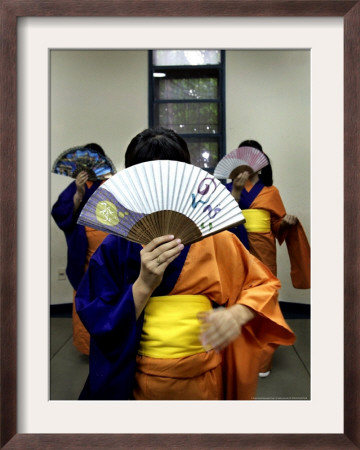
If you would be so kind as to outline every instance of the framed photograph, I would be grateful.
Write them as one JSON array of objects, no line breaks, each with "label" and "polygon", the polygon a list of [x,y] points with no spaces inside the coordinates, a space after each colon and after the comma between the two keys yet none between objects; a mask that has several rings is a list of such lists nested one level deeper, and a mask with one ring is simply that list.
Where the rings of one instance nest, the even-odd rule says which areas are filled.
[{"label": "framed photograph", "polygon": [[[199,448],[223,447],[228,448],[265,448],[310,446],[314,448],[352,448],[360,445],[359,422],[359,402],[355,394],[359,389],[359,308],[357,300],[359,292],[357,271],[359,246],[357,237],[358,219],[357,195],[359,191],[357,169],[359,154],[359,54],[360,4],[355,1],[274,1],[268,2],[226,1],[158,1],[136,0],[132,2],[110,0],[106,2],[88,1],[50,1],[43,5],[31,0],[26,3],[15,0],[2,2],[2,66],[8,69],[1,74],[1,126],[2,146],[0,155],[2,172],[1,187],[1,392],[1,445],[37,448],[87,447],[166,448],[172,447]],[[22,370],[33,365],[39,365],[39,372],[46,370],[42,351],[37,355],[25,353],[19,354],[19,332],[23,333],[28,323],[22,319],[35,310],[42,312],[35,319],[42,323],[48,321],[48,311],[43,311],[32,293],[31,303],[25,290],[29,281],[22,265],[34,260],[34,280],[40,285],[49,273],[47,257],[38,263],[27,251],[26,240],[33,239],[21,222],[23,211],[30,210],[38,226],[32,228],[32,235],[46,236],[48,221],[41,211],[37,217],[34,198],[24,202],[22,182],[36,185],[39,194],[48,202],[47,184],[39,181],[37,175],[21,172],[18,168],[31,167],[42,148],[48,148],[49,138],[46,132],[40,137],[39,149],[26,145],[27,136],[33,144],[36,130],[24,127],[23,110],[28,114],[38,114],[44,123],[48,122],[47,87],[43,96],[38,96],[39,109],[33,112],[33,103],[25,96],[19,68],[24,67],[21,60],[29,57],[27,51],[34,42],[31,35],[22,34],[19,40],[19,23],[29,18],[38,20],[36,24],[41,32],[54,37],[55,20],[48,24],[40,19],[49,18],[87,19],[94,23],[102,18],[123,19],[130,30],[133,19],[140,18],[146,29],[147,22],[155,18],[183,19],[184,36],[188,23],[207,18],[212,20],[233,19],[282,18],[286,20],[328,18],[330,22],[323,21],[318,34],[326,41],[330,28],[343,24],[342,33],[334,32],[337,41],[331,44],[336,57],[333,62],[339,63],[339,54],[344,56],[343,91],[334,95],[329,92],[329,104],[333,109],[323,119],[329,129],[334,120],[344,119],[344,132],[336,137],[337,148],[343,148],[344,159],[336,157],[336,164],[324,178],[330,182],[331,188],[319,211],[331,210],[326,225],[331,224],[336,235],[323,250],[336,259],[333,264],[334,276],[332,285],[317,287],[316,296],[325,306],[329,292],[336,291],[338,299],[344,297],[342,308],[329,302],[324,313],[324,324],[316,332],[323,335],[325,347],[345,343],[333,353],[344,356],[344,374],[342,374],[342,361],[336,360],[336,380],[344,381],[339,392],[321,406],[325,409],[333,406],[338,410],[333,416],[339,418],[340,425],[333,428],[314,428],[303,433],[283,421],[281,432],[266,431],[255,423],[245,432],[236,428],[237,419],[229,421],[229,426],[221,427],[222,418],[232,412],[222,404],[207,405],[213,416],[205,416],[208,424],[214,416],[218,432],[214,433],[214,427],[202,426],[181,432],[179,427],[165,425],[161,427],[119,426],[119,432],[112,425],[103,423],[102,431],[76,421],[64,432],[54,425],[27,427],[26,419],[20,418],[21,409],[33,413],[31,403],[23,394],[23,379],[28,390],[39,383],[32,370]],[[331,309],[344,314],[343,337],[337,341],[330,335]],[[64,404],[46,405],[54,413],[53,420],[58,422],[68,414]],[[69,46],[84,48],[81,32],[77,35],[69,34]],[[332,75],[329,63],[331,57],[327,54],[328,76],[315,80],[313,86],[326,85]],[[144,417],[158,414],[161,422],[161,410],[151,410],[151,405],[141,404]],[[287,406],[280,401],[276,406],[268,402],[265,408],[273,415]],[[40,155],[37,168],[40,173],[48,171],[49,161]],[[326,146],[323,154],[313,155],[313,170],[321,166],[321,157],[326,157]],[[333,213],[341,214],[344,205],[344,226],[330,219]],[[79,415],[83,406],[77,402],[71,404],[74,415]],[[311,217],[319,230],[322,217],[317,213]],[[8,214],[9,205],[16,205],[21,214]],[[99,421],[105,422],[100,410],[109,406],[100,402],[98,409]],[[31,64],[42,67],[42,61],[32,54]],[[39,241],[39,254],[46,254],[48,247]],[[129,416],[136,419],[136,411],[126,405]],[[322,400],[315,390],[312,403]],[[345,180],[343,196],[339,197],[343,176]],[[31,78],[25,82],[35,86],[38,80]],[[315,68],[320,63],[316,57],[311,61]],[[256,416],[256,407],[251,405],[251,415]],[[297,404],[298,409],[304,416],[307,411]],[[18,47],[20,41],[26,43],[25,49]],[[219,48],[224,48],[223,40],[219,39]],[[316,123],[322,122],[322,118],[314,117]],[[203,412],[194,406],[200,417]],[[150,42],[151,48],[156,48],[156,43]],[[88,29],[79,27],[85,34]],[[47,377],[40,375],[41,382]],[[342,282],[344,273],[344,293]]]}]

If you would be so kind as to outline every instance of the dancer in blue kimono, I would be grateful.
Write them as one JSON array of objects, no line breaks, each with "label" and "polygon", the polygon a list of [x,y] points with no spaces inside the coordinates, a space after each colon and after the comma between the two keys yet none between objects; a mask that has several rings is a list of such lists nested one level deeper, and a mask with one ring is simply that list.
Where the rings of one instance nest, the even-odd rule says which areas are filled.
[{"label": "dancer in blue kimono", "polygon": [[[66,274],[74,290],[72,302],[73,304],[72,319],[73,331],[73,343],[76,349],[83,354],[88,355],[90,338],[88,333],[77,315],[75,307],[75,294],[81,279],[83,276],[93,253],[107,235],[107,233],[77,224],[77,220],[84,205],[90,197],[105,180],[88,181],[88,172],[82,171],[77,175],[75,180],[59,195],[58,199],[52,208],[51,214],[57,225],[64,233],[67,245],[67,261]],[[104,155],[104,151],[98,144],[92,143],[83,147],[93,149]]]}]

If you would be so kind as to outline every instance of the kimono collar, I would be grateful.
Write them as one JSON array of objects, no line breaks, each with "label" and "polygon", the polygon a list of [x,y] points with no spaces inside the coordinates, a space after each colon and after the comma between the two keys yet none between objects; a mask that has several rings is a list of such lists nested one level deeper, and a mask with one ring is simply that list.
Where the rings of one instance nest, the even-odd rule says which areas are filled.
[{"label": "kimono collar", "polygon": [[191,245],[186,245],[177,258],[166,268],[161,284],[156,289],[151,296],[161,296],[169,294],[173,289],[179,277],[182,270],[188,253]]},{"label": "kimono collar", "polygon": [[242,189],[240,198],[239,205],[241,209],[249,209],[254,200],[264,187],[264,185],[260,180],[249,190],[251,191],[247,191],[246,188]]}]

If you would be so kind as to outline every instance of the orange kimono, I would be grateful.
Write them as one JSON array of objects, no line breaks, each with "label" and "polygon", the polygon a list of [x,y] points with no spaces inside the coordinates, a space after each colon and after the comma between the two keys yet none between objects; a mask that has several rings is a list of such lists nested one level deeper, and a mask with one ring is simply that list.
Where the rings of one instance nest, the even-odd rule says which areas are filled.
[{"label": "orange kimono", "polygon": [[[287,214],[278,190],[275,186],[264,186],[260,192],[255,198],[251,204],[249,209],[256,209],[268,211],[270,214],[270,230],[266,232],[256,232],[248,231],[249,247],[250,252],[267,265],[275,276],[277,275],[276,246],[276,238],[280,245],[285,241],[287,246],[291,265],[291,277],[294,288],[306,289],[310,289],[310,249],[309,244],[302,226],[300,222],[293,226],[285,227],[281,227],[282,218]],[[244,188],[249,193],[253,187],[252,182],[247,182]]]},{"label": "orange kimono", "polygon": [[[251,213],[259,210],[268,214],[270,218],[270,222],[267,230],[255,231],[256,227],[256,221],[254,227],[252,223],[244,224],[247,230],[249,245],[249,251],[267,266],[276,277],[277,274],[277,263],[276,238],[280,245],[285,241],[288,251],[291,266],[290,273],[293,286],[299,289],[310,289],[310,247],[306,235],[300,222],[295,225],[284,227],[281,226],[282,219],[287,214],[278,190],[275,186],[263,186],[259,193],[253,198],[250,199],[251,203],[249,207]],[[263,351],[262,363],[260,368],[260,372],[266,372],[271,369],[272,360],[272,356],[277,346],[270,343]],[[255,187],[248,181],[244,186],[245,194],[251,194],[251,190]],[[240,207],[246,207],[246,196],[243,201],[244,205],[240,199]],[[245,216],[246,218],[246,210],[243,210]]]},{"label": "orange kimono", "polygon": [[[269,343],[291,346],[296,338],[283,317],[277,301],[277,293],[280,286],[279,280],[271,274],[270,270],[247,251],[235,235],[226,231],[185,247],[177,258],[167,267],[163,279],[140,316],[136,318],[132,287],[139,274],[141,263],[140,253],[142,246],[115,236],[108,236],[92,257],[87,271],[81,282],[77,292],[76,303],[78,313],[91,335],[89,375],[79,399],[84,400],[224,400],[247,400],[255,398],[262,349]],[[182,314],[190,303],[194,304],[194,318],[197,319],[197,306],[204,300],[212,306],[230,307],[239,302],[255,312],[255,318],[242,327],[242,333],[220,353],[202,348],[197,334],[193,334],[198,340],[198,346],[191,347],[191,355],[178,357],[178,352],[172,350],[178,346],[179,338],[186,337],[188,328],[187,317],[180,321],[167,313],[169,305],[174,298],[176,307]],[[153,340],[155,350],[161,354],[167,348],[171,350],[163,357],[153,357],[145,354],[143,344],[149,336],[146,316],[149,306],[159,300],[160,307],[153,319],[175,339]]]},{"label": "orange kimono", "polygon": [[[191,245],[189,252],[179,278],[169,295],[179,295],[200,294],[206,296],[215,304],[226,307],[240,303],[250,308],[256,313],[256,317],[242,328],[241,335],[219,354],[213,351],[199,353],[183,358],[164,359],[141,356],[137,357],[136,385],[134,392],[135,399],[202,399],[211,393],[212,399],[249,400],[255,397],[262,350],[267,344],[292,345],[296,338],[283,317],[277,299],[280,283],[265,266],[250,254],[232,233],[223,232]],[[219,384],[221,377],[223,382]]]}]

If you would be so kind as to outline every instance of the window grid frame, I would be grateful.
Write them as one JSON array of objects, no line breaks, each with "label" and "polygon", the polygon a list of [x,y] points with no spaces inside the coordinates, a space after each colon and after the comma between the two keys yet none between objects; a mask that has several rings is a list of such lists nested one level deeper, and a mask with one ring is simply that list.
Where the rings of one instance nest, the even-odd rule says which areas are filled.
[{"label": "window grid frame", "polygon": [[[153,50],[149,50],[148,55],[148,112],[149,128],[155,127],[155,105],[169,103],[179,104],[217,103],[219,116],[218,121],[219,132],[215,133],[177,133],[185,139],[205,140],[218,140],[218,161],[226,154],[226,134],[225,111],[225,50],[220,50],[221,61],[220,64],[208,65],[165,65],[157,66],[153,64]],[[210,99],[159,99],[155,99],[155,77],[153,77],[153,72],[159,72],[169,70],[173,72],[179,71],[188,72],[200,72],[204,71],[204,75],[208,71],[217,72],[218,76],[218,98]],[[213,174],[214,168],[203,168],[203,169]]]}]

